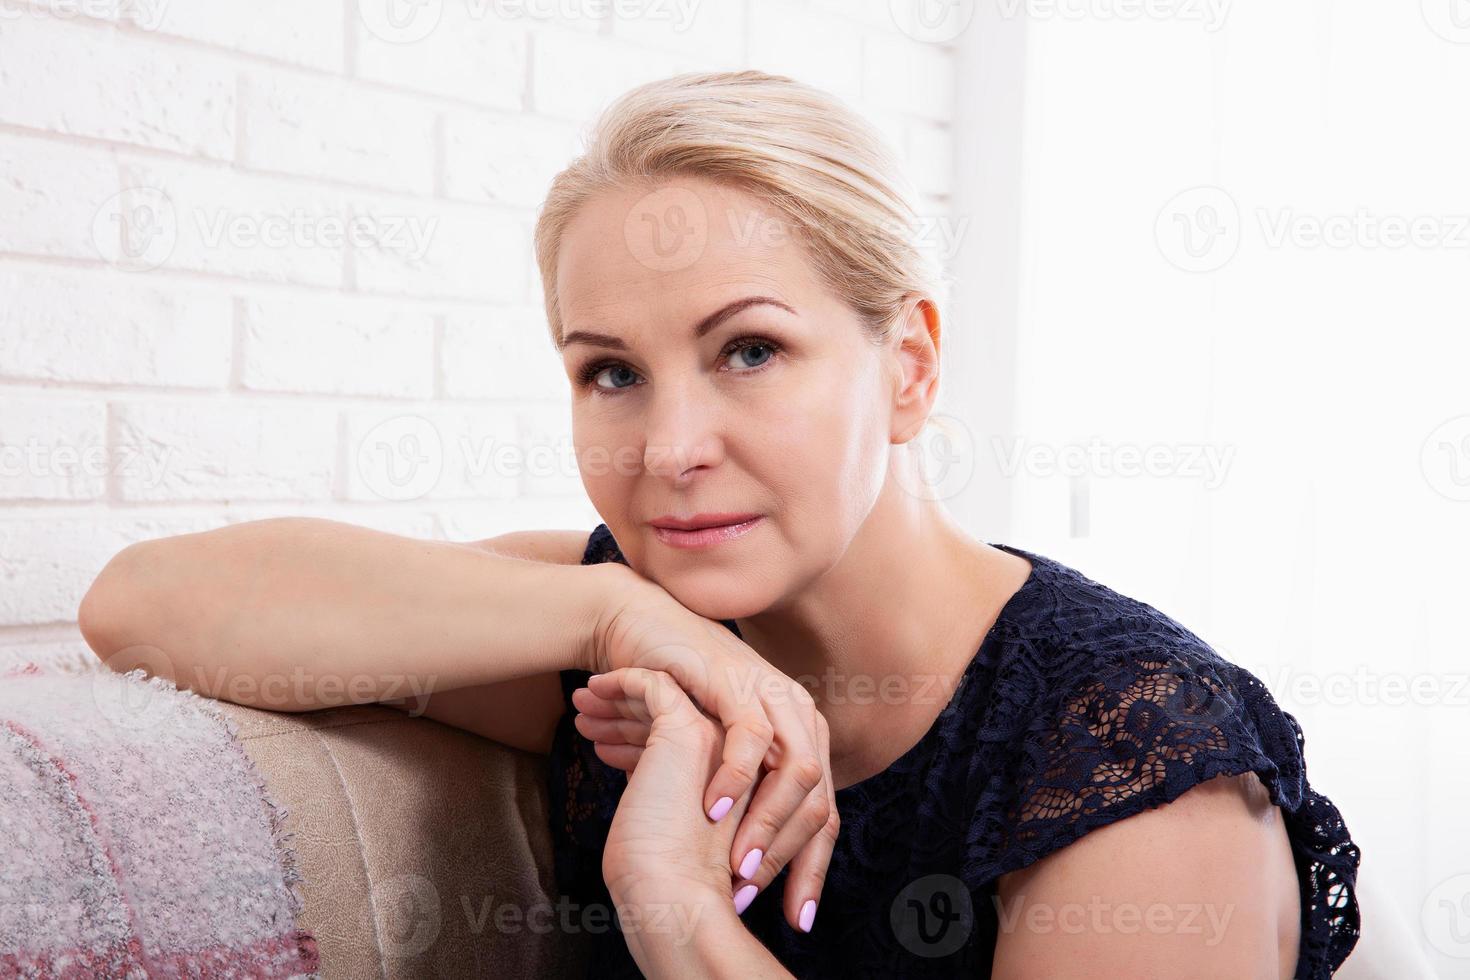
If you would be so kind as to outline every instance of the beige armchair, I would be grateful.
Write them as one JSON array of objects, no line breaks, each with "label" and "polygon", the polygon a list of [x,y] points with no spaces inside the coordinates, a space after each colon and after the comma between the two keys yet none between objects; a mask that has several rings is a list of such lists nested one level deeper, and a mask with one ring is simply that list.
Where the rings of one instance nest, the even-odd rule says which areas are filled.
[{"label": "beige armchair", "polygon": [[323,978],[467,977],[524,978],[583,975],[586,952],[573,917],[558,915],[547,814],[546,759],[381,704],[353,706],[299,714],[276,713],[220,702],[276,802],[288,810],[286,825],[301,875],[304,906],[297,923],[318,939]]}]

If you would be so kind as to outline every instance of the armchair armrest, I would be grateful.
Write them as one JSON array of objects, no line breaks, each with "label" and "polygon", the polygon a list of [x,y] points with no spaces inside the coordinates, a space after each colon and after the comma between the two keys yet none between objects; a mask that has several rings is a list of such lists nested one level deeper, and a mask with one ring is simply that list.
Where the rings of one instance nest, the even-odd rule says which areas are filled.
[{"label": "armchair armrest", "polygon": [[304,713],[279,713],[220,702],[276,802],[287,811],[286,826],[301,876],[304,904],[299,923],[318,940],[323,976],[446,976],[547,977],[583,975],[586,936],[564,924],[554,883],[543,756],[514,749],[428,719],[381,705],[357,705]]}]

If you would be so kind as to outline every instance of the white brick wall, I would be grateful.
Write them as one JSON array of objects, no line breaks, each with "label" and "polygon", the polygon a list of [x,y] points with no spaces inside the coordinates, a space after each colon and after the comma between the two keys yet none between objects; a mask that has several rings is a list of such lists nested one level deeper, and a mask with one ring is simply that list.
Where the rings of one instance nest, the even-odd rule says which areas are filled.
[{"label": "white brick wall", "polygon": [[941,214],[951,185],[952,50],[909,38],[894,25],[886,0],[442,0],[0,0],[0,646],[76,644],[75,606],[103,563],[129,542],[287,513],[326,516],[414,536],[467,540],[522,527],[590,527],[598,519],[584,496],[570,451],[567,383],[548,341],[529,237],[545,184],[576,150],[579,132],[621,90],[678,71],[755,67],[781,71],[827,87],[865,111],[907,156],[927,207]]}]

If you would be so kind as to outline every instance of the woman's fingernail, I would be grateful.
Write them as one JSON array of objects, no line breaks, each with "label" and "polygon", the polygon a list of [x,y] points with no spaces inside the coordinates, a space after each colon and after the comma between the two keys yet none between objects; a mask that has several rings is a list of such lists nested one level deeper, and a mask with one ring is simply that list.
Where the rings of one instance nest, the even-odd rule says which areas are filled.
[{"label": "woman's fingernail", "polygon": [[710,819],[717,822],[728,813],[734,803],[733,798],[727,796],[723,796],[711,807],[708,813]]},{"label": "woman's fingernail", "polygon": [[754,848],[747,853],[740,865],[739,870],[741,877],[748,879],[752,877],[758,868],[763,852],[760,848]]},{"label": "woman's fingernail", "polygon": [[749,884],[736,891],[734,898],[734,904],[737,915],[742,914],[750,904],[759,889],[753,884]]},{"label": "woman's fingernail", "polygon": [[801,929],[805,932],[811,932],[816,910],[816,900],[810,899],[804,903],[799,916],[799,924]]}]

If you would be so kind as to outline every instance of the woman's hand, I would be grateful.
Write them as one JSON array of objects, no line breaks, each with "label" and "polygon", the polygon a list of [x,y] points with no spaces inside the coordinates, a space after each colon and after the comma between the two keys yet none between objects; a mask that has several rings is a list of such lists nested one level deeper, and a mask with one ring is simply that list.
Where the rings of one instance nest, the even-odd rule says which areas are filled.
[{"label": "woman's hand", "polygon": [[732,805],[733,820],[712,824],[696,810],[709,779],[720,764],[723,730],[717,722],[703,714],[671,676],[661,671],[626,668],[596,677],[608,699],[647,726],[647,738],[641,748],[641,762],[622,793],[603,851],[602,871],[629,949],[645,976],[791,976],[737,918],[755,891],[738,896],[732,910],[727,859],[736,822],[752,798],[748,790]]},{"label": "woman's hand", "polygon": [[660,588],[652,587],[627,598],[595,631],[590,686],[574,696],[578,730],[601,745],[597,754],[608,764],[632,771],[645,746],[651,728],[619,699],[619,686],[605,679],[606,672],[633,667],[665,672],[724,729],[722,762],[698,804],[716,823],[726,816],[735,802],[755,787],[755,793],[736,830],[726,864],[741,881],[762,890],[790,862],[784,893],[784,914],[794,929],[809,928],[837,836],[839,821],[832,782],[827,726],[808,690],[770,665],[722,624],[693,613]]}]

